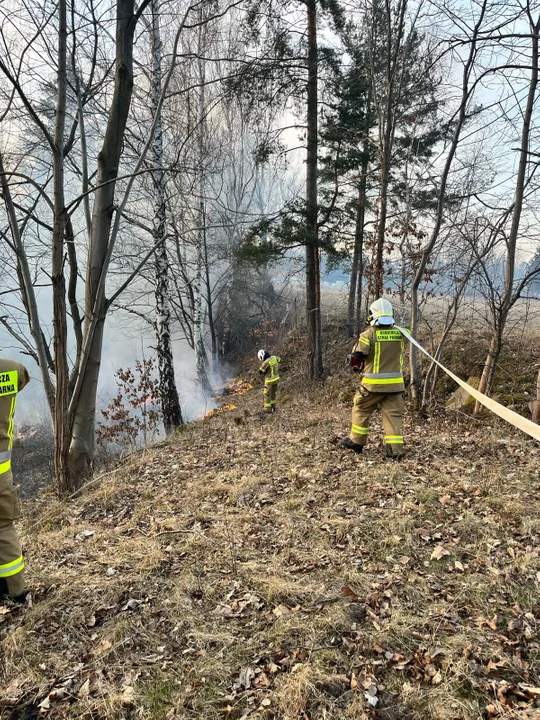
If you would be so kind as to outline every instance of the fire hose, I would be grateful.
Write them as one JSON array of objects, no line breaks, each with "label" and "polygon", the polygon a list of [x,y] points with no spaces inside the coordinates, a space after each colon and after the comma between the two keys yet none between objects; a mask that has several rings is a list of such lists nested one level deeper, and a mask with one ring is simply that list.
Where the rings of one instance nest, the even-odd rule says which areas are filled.
[{"label": "fire hose", "polygon": [[536,440],[540,442],[540,426],[530,420],[502,405],[496,401],[490,398],[462,380],[431,355],[403,328],[395,326],[402,334],[405,338],[423,353],[470,395],[476,400],[492,412],[504,420]]}]

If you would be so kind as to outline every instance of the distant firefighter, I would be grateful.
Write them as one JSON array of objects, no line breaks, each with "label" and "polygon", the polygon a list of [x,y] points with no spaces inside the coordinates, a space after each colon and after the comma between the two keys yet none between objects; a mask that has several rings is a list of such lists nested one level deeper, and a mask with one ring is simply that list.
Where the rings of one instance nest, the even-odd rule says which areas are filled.
[{"label": "distant firefighter", "polygon": [[260,374],[264,375],[264,389],[263,393],[264,409],[265,413],[273,413],[276,409],[276,400],[277,388],[279,380],[279,368],[280,358],[269,354],[266,350],[262,349],[258,353],[258,360],[262,363],[259,370]]},{"label": "distant firefighter", "polygon": [[14,439],[14,417],[17,393],[27,385],[30,379],[28,372],[24,366],[12,360],[0,358],[0,598],[7,595],[14,601],[22,603],[26,600],[24,577],[24,561],[19,540],[13,522],[20,517],[20,509],[18,487],[14,487],[11,469],[11,456]]},{"label": "distant firefighter", "polygon": [[340,445],[359,453],[363,451],[368,439],[370,418],[377,407],[381,408],[385,436],[386,456],[392,459],[400,459],[403,452],[403,423],[404,405],[403,394],[405,389],[403,375],[404,335],[394,326],[393,309],[390,301],[378,299],[371,304],[368,319],[369,327],[361,334],[348,360],[355,370],[363,372],[360,388],[353,401],[351,435],[340,440]]}]

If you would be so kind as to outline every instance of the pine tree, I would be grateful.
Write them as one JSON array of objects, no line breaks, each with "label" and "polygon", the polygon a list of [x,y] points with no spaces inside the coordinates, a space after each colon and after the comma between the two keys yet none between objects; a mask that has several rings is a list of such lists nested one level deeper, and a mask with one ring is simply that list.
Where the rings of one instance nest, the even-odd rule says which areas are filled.
[{"label": "pine tree", "polygon": [[[357,334],[361,324],[361,310],[364,269],[369,279],[369,293],[376,296],[383,295],[385,274],[394,271],[395,261],[400,257],[400,288],[406,286],[413,272],[417,248],[422,232],[417,223],[417,214],[432,208],[434,201],[430,175],[424,170],[448,128],[440,121],[441,98],[437,94],[440,79],[425,37],[414,28],[407,26],[402,0],[384,6],[377,0],[368,7],[360,26],[349,22],[342,35],[344,49],[348,62],[338,64],[332,88],[333,97],[323,123],[322,143],[325,147],[321,176],[329,217],[327,232],[354,238],[352,243],[343,242],[351,258],[351,271],[348,308],[348,328],[350,334]],[[374,222],[374,232],[366,233],[366,218]],[[365,250],[371,251],[370,263],[365,262]]]}]

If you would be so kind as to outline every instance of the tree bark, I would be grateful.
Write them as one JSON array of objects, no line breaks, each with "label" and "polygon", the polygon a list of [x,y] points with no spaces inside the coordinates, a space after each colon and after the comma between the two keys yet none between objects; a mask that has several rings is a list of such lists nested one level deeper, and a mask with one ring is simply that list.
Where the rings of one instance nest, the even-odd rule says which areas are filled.
[{"label": "tree bark", "polygon": [[203,234],[204,250],[205,282],[206,291],[207,315],[211,342],[212,364],[212,372],[218,373],[219,362],[218,357],[219,352],[214,313],[214,305],[212,297],[212,291],[210,273],[206,232]]},{"label": "tree bark", "polygon": [[153,142],[153,164],[156,169],[153,174],[154,198],[154,214],[153,235],[155,251],[155,292],[156,318],[155,322],[158,363],[160,397],[164,429],[167,436],[182,425],[183,421],[175,376],[170,324],[171,318],[169,299],[169,263],[165,239],[166,229],[165,175],[163,168],[163,127],[159,102],[162,89],[162,51],[160,31],[160,15],[159,0],[153,0],[151,5],[152,19],[152,106],[153,114],[156,118]]},{"label": "tree bark", "polygon": [[[400,76],[397,72],[399,62],[405,63],[408,58],[400,56],[405,29],[405,14],[407,6],[407,0],[400,0],[394,10],[398,13],[398,21],[395,27],[392,21],[392,5],[386,1],[384,8],[386,23],[385,31],[386,35],[386,65],[384,81],[384,103],[378,108],[379,140],[380,182],[377,222],[375,236],[375,252],[373,272],[373,290],[376,297],[382,297],[384,290],[384,255],[386,228],[388,209],[388,193],[390,177],[390,169],[395,135],[394,104],[399,93]],[[371,89],[375,104],[380,90],[375,86],[376,78],[374,73],[372,79],[373,85]],[[375,19],[373,19],[372,32],[375,26]],[[377,9],[374,4],[373,11]]]},{"label": "tree bark", "polygon": [[70,429],[68,417],[69,389],[69,373],[67,357],[67,332],[66,287],[64,271],[65,251],[66,214],[64,191],[64,141],[67,88],[67,0],[59,0],[58,11],[57,101],[56,105],[53,159],[53,201],[54,205],[52,247],[52,273],[54,352],[55,381],[54,434],[54,465],[58,491],[61,496],[71,489],[68,467],[68,457],[70,441]]},{"label": "tree bark", "polygon": [[308,336],[308,374],[311,379],[320,378],[323,373],[320,302],[320,258],[318,244],[318,234],[317,209],[318,205],[317,188],[318,117],[318,65],[316,0],[306,0],[307,10],[308,44],[307,67],[308,72],[307,93],[307,152],[306,175],[306,305]]},{"label": "tree bark", "polygon": [[[213,389],[209,380],[207,370],[207,359],[203,335],[203,250],[205,242],[205,226],[206,220],[205,205],[203,196],[201,195],[199,206],[199,226],[197,246],[197,256],[195,298],[194,319],[195,352],[196,358],[197,377],[203,391],[206,396],[213,396]],[[200,187],[200,192],[204,193],[204,185],[202,181]]]},{"label": "tree bark", "polygon": [[363,280],[363,256],[366,195],[368,162],[367,149],[367,137],[364,143],[364,159],[362,165],[361,174],[356,207],[355,240],[348,301],[348,332],[350,337],[359,335],[361,322],[361,311]]},{"label": "tree bark", "polygon": [[355,318],[356,296],[358,281],[359,250],[358,233],[358,220],[360,211],[359,204],[359,200],[357,200],[355,237],[349,285],[347,313],[347,328],[348,336],[352,338],[355,334]]},{"label": "tree bark", "polygon": [[536,399],[531,403],[532,419],[536,424],[540,423],[540,370],[537,375],[536,392]]},{"label": "tree bark", "polygon": [[[495,373],[496,365],[502,349],[503,339],[503,326],[495,330],[491,338],[490,345],[479,384],[479,391],[489,396],[492,392],[494,384]],[[483,406],[479,403],[475,404],[475,413],[479,412]]]},{"label": "tree bark", "polygon": [[384,253],[387,213],[387,201],[389,181],[389,160],[386,149],[382,151],[381,160],[380,185],[378,219],[376,235],[376,245],[374,269],[374,293],[376,298],[382,297],[384,292]]},{"label": "tree bark", "polygon": [[98,156],[98,170],[89,249],[86,283],[84,343],[88,344],[86,353],[82,354],[76,391],[78,396],[72,398],[70,421],[72,435],[69,459],[69,484],[75,489],[91,473],[95,449],[94,433],[97,389],[101,362],[101,355],[106,308],[104,283],[99,283],[107,271],[106,262],[113,216],[116,181],[133,88],[133,39],[136,22],[134,14],[134,0],[116,0],[116,64],[114,90],[103,144]]},{"label": "tree bark", "polygon": [[[213,390],[207,374],[207,359],[203,335],[203,267],[205,258],[206,238],[206,215],[205,198],[206,192],[205,169],[206,117],[205,87],[206,77],[205,59],[199,58],[199,79],[200,85],[198,123],[198,155],[199,175],[198,189],[199,193],[198,214],[198,225],[196,255],[195,301],[194,314],[194,329],[196,364],[198,380],[205,395],[209,396],[213,395]],[[199,14],[200,27],[198,41],[198,52],[204,55],[204,40],[203,11],[201,10]]]},{"label": "tree bark", "polygon": [[83,339],[82,326],[83,321],[81,315],[77,295],[77,286],[79,274],[77,255],[75,244],[75,234],[70,214],[66,213],[66,247],[69,264],[69,280],[67,290],[67,296],[71,313],[72,327],[75,338],[75,344],[76,350],[75,359],[69,381],[69,398],[72,395],[76,379],[74,371],[78,366],[81,356]]},{"label": "tree bark", "polygon": [[0,151],[0,185],[8,219],[14,248],[17,258],[17,265],[23,301],[28,317],[30,332],[35,345],[37,358],[45,391],[47,402],[52,418],[54,418],[54,412],[55,392],[49,372],[49,355],[40,321],[37,299],[35,294],[30,267],[22,240],[7,174],[4,167],[2,154]]}]

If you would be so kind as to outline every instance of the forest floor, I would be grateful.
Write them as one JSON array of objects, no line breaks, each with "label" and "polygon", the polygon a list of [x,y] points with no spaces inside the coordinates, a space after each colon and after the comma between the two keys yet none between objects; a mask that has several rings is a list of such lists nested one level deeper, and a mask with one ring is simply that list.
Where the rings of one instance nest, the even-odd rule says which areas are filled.
[{"label": "forest floor", "polygon": [[[408,414],[406,426],[407,456],[399,465],[384,460],[379,418],[374,424],[369,451],[361,457],[338,448],[336,439],[349,431],[351,394],[358,380],[341,370],[315,390],[302,385],[290,362],[284,364],[283,402],[274,416],[260,417],[261,387],[227,399],[238,407],[191,425],[172,440],[130,458],[86,488],[78,499],[60,502],[51,495],[25,502],[25,521],[21,524],[33,607],[0,606],[0,717],[7,720],[38,718],[256,720],[472,720],[540,717],[540,452],[537,443],[490,416],[474,419],[443,413],[426,421]],[[336,368],[347,344],[336,343],[329,355]]]}]

